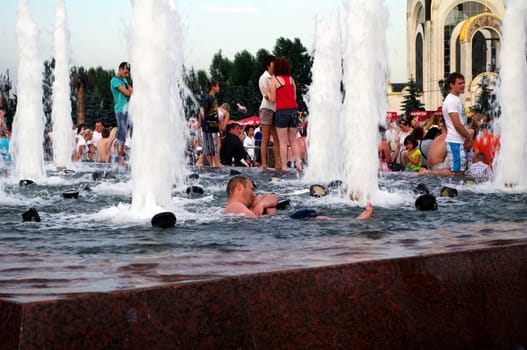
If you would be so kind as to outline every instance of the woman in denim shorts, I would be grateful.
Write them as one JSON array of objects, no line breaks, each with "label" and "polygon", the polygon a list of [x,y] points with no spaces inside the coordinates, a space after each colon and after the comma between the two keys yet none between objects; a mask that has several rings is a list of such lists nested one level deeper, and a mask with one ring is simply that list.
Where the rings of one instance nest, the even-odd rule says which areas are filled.
[{"label": "woman in denim shorts", "polygon": [[298,105],[296,101],[296,87],[293,79],[290,75],[290,66],[287,60],[283,57],[278,57],[274,63],[274,71],[275,75],[271,83],[270,101],[276,102],[275,124],[280,144],[280,157],[283,171],[287,171],[287,160],[288,146],[292,147],[293,154],[297,171],[302,172],[303,170],[297,143],[295,142],[298,129],[300,122],[298,116]]}]

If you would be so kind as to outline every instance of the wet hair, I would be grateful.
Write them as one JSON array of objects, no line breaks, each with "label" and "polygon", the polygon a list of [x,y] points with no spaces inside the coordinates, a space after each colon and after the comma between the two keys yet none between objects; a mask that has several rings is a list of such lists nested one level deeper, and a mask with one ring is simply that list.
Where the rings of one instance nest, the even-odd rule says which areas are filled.
[{"label": "wet hair", "polygon": [[406,143],[411,143],[415,149],[418,145],[418,142],[414,135],[410,135],[406,137],[404,141],[404,145],[408,144]]},{"label": "wet hair", "polygon": [[274,62],[274,74],[278,76],[278,75],[285,76],[290,76],[291,74],[291,69],[290,65],[288,61],[285,57],[278,57]]},{"label": "wet hair", "polygon": [[6,108],[4,106],[0,106],[0,111],[2,111],[6,112]]},{"label": "wet hair", "polygon": [[408,120],[404,119],[402,119],[399,121],[399,125],[410,126],[410,122],[409,124]]},{"label": "wet hair", "polygon": [[229,199],[234,193],[235,189],[238,184],[243,184],[241,185],[245,186],[251,182],[252,182],[248,177],[241,175],[236,175],[231,178],[228,183],[226,188],[227,196]]},{"label": "wet hair", "polygon": [[272,55],[268,55],[264,57],[262,61],[262,65],[265,71],[266,70],[267,70],[273,61],[274,62],[276,59],[276,57]]},{"label": "wet hair", "polygon": [[226,133],[228,133],[233,129],[237,127],[241,127],[242,126],[238,123],[234,123],[236,122],[232,123],[231,123],[226,126]]},{"label": "wet hair", "polygon": [[107,128],[103,128],[103,130],[101,132],[101,136],[104,138],[108,138],[110,135],[110,130]]},{"label": "wet hair", "polygon": [[484,162],[486,161],[486,157],[484,153],[482,152],[477,152],[474,156],[474,161],[480,161]]},{"label": "wet hair", "polygon": [[428,130],[423,139],[429,139],[433,140],[434,139],[439,135],[441,134],[441,130],[437,127],[433,127]]},{"label": "wet hair", "polygon": [[125,61],[119,64],[119,69],[125,69],[129,71],[130,71],[130,67],[131,68],[129,63]]},{"label": "wet hair", "polygon": [[449,75],[447,78],[447,82],[449,89],[452,84],[455,84],[456,80],[459,79],[465,80],[464,76],[460,73],[456,72],[454,72],[450,74]]},{"label": "wet hair", "polygon": [[424,131],[422,127],[418,126],[413,129],[410,135],[411,135],[417,139],[417,140],[422,139],[423,139],[424,135]]},{"label": "wet hair", "polygon": [[82,123],[78,125],[77,128],[77,134],[79,134],[82,130],[86,128],[86,125],[83,123]]},{"label": "wet hair", "polygon": [[217,80],[209,80],[211,81],[207,81],[207,87],[209,91],[214,87],[218,86],[219,85],[219,81]]},{"label": "wet hair", "polygon": [[245,132],[248,133],[251,128],[255,130],[255,127],[251,125],[247,125],[245,128]]}]

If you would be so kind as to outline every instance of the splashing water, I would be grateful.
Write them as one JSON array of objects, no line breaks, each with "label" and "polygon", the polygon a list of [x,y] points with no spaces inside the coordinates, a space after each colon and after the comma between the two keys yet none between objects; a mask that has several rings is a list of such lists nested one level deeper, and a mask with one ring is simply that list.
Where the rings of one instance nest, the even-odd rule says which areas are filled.
[{"label": "splashing water", "polygon": [[519,186],[523,188],[527,185],[525,177],[527,170],[527,120],[524,115],[527,110],[527,102],[524,98],[527,94],[527,66],[526,57],[527,35],[527,3],[523,0],[510,0],[503,21],[503,38],[500,55],[500,79],[501,83],[498,89],[498,94],[502,110],[502,113],[497,123],[501,132],[500,142],[501,148],[497,156],[496,177],[495,181],[498,186]]},{"label": "splashing water", "polygon": [[163,208],[167,208],[171,203],[171,191],[173,183],[183,183],[184,165],[184,118],[180,90],[183,84],[182,75],[182,45],[180,24],[175,5],[165,0],[135,1],[131,31],[131,52],[132,72],[134,80],[134,91],[130,103],[130,113],[134,128],[131,160],[132,168],[132,211],[140,215],[151,215]]},{"label": "splashing water", "polygon": [[342,64],[340,18],[339,13],[336,9],[328,23],[317,23],[314,42],[314,57],[312,69],[312,82],[307,97],[310,114],[307,137],[309,165],[306,169],[305,177],[306,181],[327,181],[329,176],[333,179],[342,179],[343,160],[341,156],[342,146],[341,142],[343,135],[340,114],[342,102],[341,82],[342,78]]},{"label": "splashing water", "polygon": [[57,168],[71,166],[71,156],[73,149],[73,141],[70,94],[71,90],[70,85],[70,38],[67,21],[67,17],[64,0],[57,0],[56,7],[56,13],[54,39],[55,67],[54,73],[55,77],[53,84],[53,104],[52,111],[53,133],[53,146],[54,164]]},{"label": "splashing water", "polygon": [[353,0],[349,2],[346,33],[347,37],[344,58],[344,76],[345,96],[342,115],[345,134],[342,141],[344,169],[344,173],[348,188],[347,193],[350,198],[363,203],[371,198],[379,191],[377,175],[378,167],[377,153],[378,135],[378,125],[385,123],[386,108],[387,54],[387,48],[385,35],[388,18],[388,12],[382,0]]},{"label": "splashing water", "polygon": [[18,100],[16,113],[14,118],[11,145],[11,151],[15,165],[14,176],[20,179],[31,179],[37,181],[45,179],[43,142],[44,138],[43,134],[45,121],[42,105],[42,79],[43,65],[40,59],[38,33],[36,26],[32,18],[28,0],[20,0],[18,8],[18,16],[16,30],[18,58]]}]

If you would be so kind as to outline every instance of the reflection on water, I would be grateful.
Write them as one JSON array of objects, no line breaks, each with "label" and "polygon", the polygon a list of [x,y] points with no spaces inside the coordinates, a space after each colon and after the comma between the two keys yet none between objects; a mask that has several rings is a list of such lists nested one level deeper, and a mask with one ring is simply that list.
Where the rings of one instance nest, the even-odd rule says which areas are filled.
[{"label": "reflection on water", "polygon": [[[105,291],[214,278],[221,276],[347,263],[365,260],[410,256],[525,242],[525,192],[498,192],[486,184],[464,186],[461,179],[420,178],[409,174],[395,174],[378,179],[382,190],[374,201],[374,214],[371,220],[357,223],[351,219],[361,211],[337,191],[324,198],[309,197],[309,186],[292,175],[276,179],[274,174],[252,169],[243,171],[255,180],[259,193],[273,192],[291,200],[291,208],[273,217],[250,220],[221,214],[226,199],[225,186],[229,178],[229,170],[205,170],[195,182],[205,188],[205,194],[197,198],[188,198],[183,187],[174,191],[172,204],[178,220],[176,228],[165,230],[151,228],[148,217],[135,217],[130,214],[129,205],[132,188],[126,173],[114,173],[106,179],[94,181],[92,174],[96,169],[88,167],[71,175],[49,174],[46,184],[22,187],[13,181],[0,187],[0,214],[3,220],[0,236],[0,296],[23,300],[40,300],[67,293]],[[434,212],[415,211],[413,190],[418,183],[425,183],[433,194],[437,195],[445,184],[457,188],[460,196],[453,198],[438,198],[439,210]],[[336,221],[293,220],[286,214],[306,206],[340,219]],[[30,207],[36,207],[42,219],[40,223],[22,223],[21,213]],[[81,192],[79,199],[64,199],[61,192],[78,188]]]}]

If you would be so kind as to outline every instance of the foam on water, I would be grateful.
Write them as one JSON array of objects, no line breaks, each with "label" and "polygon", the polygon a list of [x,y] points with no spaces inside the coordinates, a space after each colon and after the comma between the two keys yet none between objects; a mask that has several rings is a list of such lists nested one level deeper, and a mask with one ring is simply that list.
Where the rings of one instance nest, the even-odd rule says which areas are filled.
[{"label": "foam on water", "polygon": [[131,157],[132,169],[133,195],[131,209],[135,214],[149,217],[163,208],[169,207],[171,203],[171,188],[174,183],[183,183],[184,173],[184,146],[185,134],[183,104],[181,100],[182,74],[182,46],[180,22],[174,3],[163,0],[133,2],[133,18],[131,28],[131,56],[134,91],[130,103],[130,112],[134,127],[132,153]]},{"label": "foam on water", "polygon": [[527,185],[526,179],[527,169],[527,120],[525,116],[527,109],[527,66],[526,57],[527,35],[527,3],[523,0],[509,0],[503,21],[503,39],[501,44],[500,61],[500,85],[498,89],[498,94],[501,106],[501,116],[497,122],[501,131],[501,148],[497,155],[496,182],[499,186],[508,185],[518,186],[524,189]]},{"label": "foam on water", "polygon": [[56,5],[56,12],[54,36],[54,47],[55,67],[54,71],[52,112],[53,132],[52,140],[53,144],[53,159],[56,167],[71,167],[71,155],[73,151],[73,144],[72,120],[71,116],[72,112],[70,97],[71,90],[70,85],[70,69],[71,65],[70,56],[70,37],[64,0],[57,0]]},{"label": "foam on water", "polygon": [[19,0],[18,13],[16,31],[18,59],[17,91],[18,95],[17,108],[13,123],[12,137],[10,145],[15,167],[13,175],[18,179],[31,179],[37,181],[44,179],[46,175],[44,169],[44,153],[43,148],[45,119],[42,107],[42,78],[43,66],[39,50],[39,37],[37,28],[32,18],[28,0]]}]

